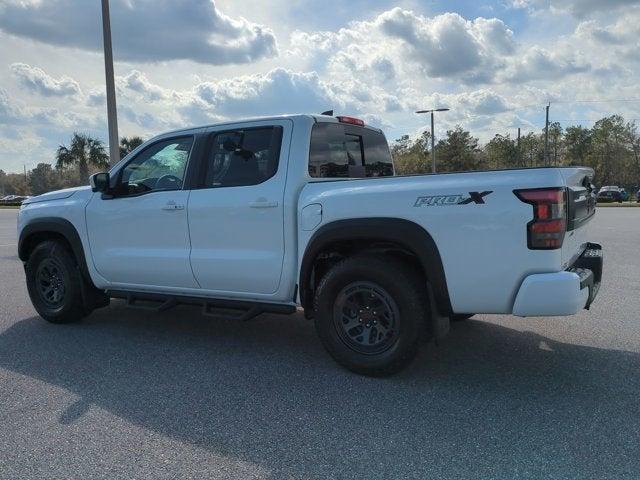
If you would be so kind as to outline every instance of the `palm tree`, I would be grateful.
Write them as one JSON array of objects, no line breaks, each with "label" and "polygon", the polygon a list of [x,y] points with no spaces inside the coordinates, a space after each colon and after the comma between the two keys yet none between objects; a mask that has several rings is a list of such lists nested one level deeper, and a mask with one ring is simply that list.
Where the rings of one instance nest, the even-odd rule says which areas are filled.
[{"label": "palm tree", "polygon": [[139,136],[134,136],[132,137],[122,137],[119,148],[120,152],[120,157],[121,159],[140,145],[145,141]]},{"label": "palm tree", "polygon": [[104,144],[100,140],[93,138],[86,134],[74,132],[70,146],[60,145],[56,154],[56,168],[61,170],[68,167],[76,167],[78,171],[79,180],[84,183],[88,177],[90,166],[101,168],[108,168],[109,164],[109,158],[105,150]]}]

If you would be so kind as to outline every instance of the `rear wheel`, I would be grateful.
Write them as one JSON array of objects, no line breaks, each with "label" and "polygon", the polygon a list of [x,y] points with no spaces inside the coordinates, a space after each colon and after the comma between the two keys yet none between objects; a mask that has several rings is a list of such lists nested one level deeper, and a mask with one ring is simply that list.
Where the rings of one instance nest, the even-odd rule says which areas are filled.
[{"label": "rear wheel", "polygon": [[390,375],[404,368],[417,354],[420,337],[425,330],[425,321],[427,314],[425,296],[420,284],[420,278],[397,259],[382,259],[371,256],[360,255],[343,260],[334,266],[321,280],[315,296],[315,321],[316,329],[323,344],[332,357],[340,364],[357,373],[374,376]]},{"label": "rear wheel", "polygon": [[74,257],[63,243],[58,241],[46,241],[36,245],[25,266],[28,291],[33,305],[40,316],[51,323],[66,323],[78,321],[91,311],[85,308],[82,296],[82,284],[83,280]]}]

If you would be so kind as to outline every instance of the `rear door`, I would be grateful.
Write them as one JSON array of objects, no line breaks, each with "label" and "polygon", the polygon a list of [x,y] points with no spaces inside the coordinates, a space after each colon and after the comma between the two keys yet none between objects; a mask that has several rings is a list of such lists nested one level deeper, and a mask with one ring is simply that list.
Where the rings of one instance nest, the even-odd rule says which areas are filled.
[{"label": "rear door", "polygon": [[198,188],[191,192],[188,208],[188,218],[191,243],[191,267],[201,288],[215,295],[231,296],[274,295],[279,287],[285,250],[284,229],[284,198],[289,148],[293,123],[289,120],[245,123],[215,127],[208,132],[207,147],[202,159]]},{"label": "rear door", "polygon": [[578,167],[576,168],[562,168],[562,174],[567,186],[567,229],[562,248],[562,260],[564,269],[570,266],[583,251],[588,241],[588,225],[595,213],[596,205],[596,190],[592,182],[594,174],[593,170],[589,168]]}]

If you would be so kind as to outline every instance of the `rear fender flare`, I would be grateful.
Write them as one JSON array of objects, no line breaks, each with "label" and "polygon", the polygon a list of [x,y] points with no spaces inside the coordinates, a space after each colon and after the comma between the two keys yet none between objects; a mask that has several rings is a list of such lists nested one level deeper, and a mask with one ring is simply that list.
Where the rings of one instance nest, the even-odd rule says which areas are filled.
[{"label": "rear fender flare", "polygon": [[299,283],[301,304],[306,309],[312,308],[313,298],[311,287],[311,277],[315,260],[320,252],[329,244],[341,241],[379,241],[393,243],[412,253],[418,258],[431,286],[438,311],[442,316],[449,316],[453,313],[450,300],[443,264],[436,244],[431,235],[419,225],[409,220],[379,217],[340,220],[329,223],[317,230],[308,243],[301,263]]}]

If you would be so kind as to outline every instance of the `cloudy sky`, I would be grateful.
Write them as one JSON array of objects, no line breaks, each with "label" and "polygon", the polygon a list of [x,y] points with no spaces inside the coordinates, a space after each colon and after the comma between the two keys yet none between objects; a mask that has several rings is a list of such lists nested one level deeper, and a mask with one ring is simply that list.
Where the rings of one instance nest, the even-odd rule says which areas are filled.
[{"label": "cloudy sky", "polygon": [[[111,5],[120,135],[150,136],[177,127],[213,123],[220,120],[281,113],[318,112],[333,108],[337,112],[357,115],[384,129],[390,140],[425,128],[427,118],[414,115],[413,110],[445,105],[453,110],[438,116],[437,133],[459,124],[484,140],[497,133],[514,135],[519,126],[525,133],[543,127],[545,102],[551,101],[551,120],[588,125],[605,114],[620,113],[629,119],[640,118],[640,0],[405,0],[111,0]],[[0,0],[0,170],[19,171],[53,159],[54,150],[76,130],[107,139],[100,8],[100,0]]]}]

